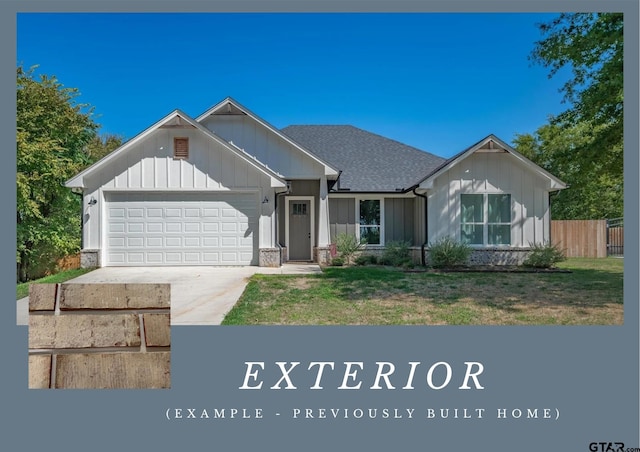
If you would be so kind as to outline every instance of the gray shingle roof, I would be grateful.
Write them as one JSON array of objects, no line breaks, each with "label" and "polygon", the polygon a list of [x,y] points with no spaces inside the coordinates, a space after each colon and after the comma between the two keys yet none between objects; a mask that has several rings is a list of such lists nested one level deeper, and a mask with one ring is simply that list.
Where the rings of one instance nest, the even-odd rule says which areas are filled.
[{"label": "gray shingle roof", "polygon": [[314,154],[342,172],[339,182],[340,189],[349,189],[353,192],[395,192],[399,189],[407,190],[423,179],[443,163],[445,159],[399,142],[349,125],[292,125],[280,130],[285,134]]}]

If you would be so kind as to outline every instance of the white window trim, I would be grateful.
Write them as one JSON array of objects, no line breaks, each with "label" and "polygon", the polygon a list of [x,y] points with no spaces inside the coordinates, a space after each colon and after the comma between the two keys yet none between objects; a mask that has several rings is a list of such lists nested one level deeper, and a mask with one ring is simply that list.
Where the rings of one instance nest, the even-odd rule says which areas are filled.
[{"label": "white window trim", "polygon": [[363,246],[366,248],[385,247],[385,228],[384,221],[385,217],[384,206],[384,197],[380,196],[355,196],[355,231],[358,242],[361,240],[360,233],[360,201],[376,200],[380,201],[380,244],[367,244]]},{"label": "white window trim", "polygon": [[483,244],[466,244],[472,248],[482,249],[493,248],[512,248],[512,237],[510,237],[510,244],[488,244],[489,232],[489,225],[507,225],[507,223],[489,223],[488,200],[489,195],[510,195],[510,204],[511,220],[508,224],[513,232],[513,196],[511,193],[503,192],[484,192],[482,193],[460,193],[460,217],[458,229],[461,238],[462,224],[481,224],[479,223],[462,223],[462,195],[483,195],[483,221],[482,225],[483,229]]}]

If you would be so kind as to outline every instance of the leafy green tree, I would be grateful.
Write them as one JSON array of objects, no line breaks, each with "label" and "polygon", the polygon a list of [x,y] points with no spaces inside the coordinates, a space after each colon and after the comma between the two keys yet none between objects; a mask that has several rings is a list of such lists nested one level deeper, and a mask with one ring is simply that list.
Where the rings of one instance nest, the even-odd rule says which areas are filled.
[{"label": "leafy green tree", "polygon": [[124,140],[122,136],[113,134],[106,134],[104,135],[96,135],[86,146],[85,150],[92,164],[110,153],[114,150],[121,146]]},{"label": "leafy green tree", "polygon": [[623,131],[623,13],[563,13],[549,23],[540,25],[540,30],[546,35],[544,39],[537,42],[531,57],[532,61],[550,68],[550,78],[563,68],[569,68],[573,76],[563,85],[565,99],[572,107],[556,119],[561,122],[566,121],[572,124],[587,121],[599,128],[595,140],[596,144],[604,149],[622,143]]},{"label": "leafy green tree", "polygon": [[576,157],[592,147],[598,130],[589,123],[584,122],[571,127],[564,127],[554,124],[543,125],[533,134],[516,135],[514,141],[515,149],[568,184],[569,188],[561,191],[552,197],[551,214],[553,219],[593,219],[623,217],[623,183],[622,174],[606,171],[598,159],[585,159]]},{"label": "leafy green tree", "polygon": [[622,216],[623,184],[623,15],[619,13],[563,13],[550,22],[539,26],[544,38],[536,43],[530,58],[534,62],[550,68],[549,77],[553,77],[562,69],[570,70],[571,75],[562,88],[564,100],[571,105],[566,111],[555,117],[550,118],[550,124],[537,129],[535,136],[523,135],[516,136],[516,147],[534,161],[568,183],[571,187],[555,197],[552,213],[556,219],[600,218]]},{"label": "leafy green tree", "polygon": [[17,281],[27,281],[32,275],[67,253],[79,249],[80,241],[80,198],[63,185],[65,181],[92,161],[84,148],[96,135],[97,124],[92,120],[92,108],[76,102],[78,90],[74,88],[66,88],[53,77],[43,75],[36,77],[33,68],[26,70],[17,66],[17,243]]}]

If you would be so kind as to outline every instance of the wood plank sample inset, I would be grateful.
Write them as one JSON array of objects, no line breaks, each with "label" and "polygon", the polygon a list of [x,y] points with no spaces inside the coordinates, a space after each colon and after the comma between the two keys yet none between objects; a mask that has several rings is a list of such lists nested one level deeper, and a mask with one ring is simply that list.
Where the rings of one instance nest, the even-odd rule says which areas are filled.
[{"label": "wood plank sample inset", "polygon": [[170,346],[170,314],[148,314],[143,314],[144,329],[146,346]]},{"label": "wood plank sample inset", "polygon": [[55,349],[64,348],[116,347],[140,346],[139,316],[135,314],[88,315],[84,314],[77,315],[57,316],[30,316],[29,323],[29,348],[36,349],[42,349],[51,348]]},{"label": "wood plank sample inset", "polygon": [[146,388],[170,388],[170,352],[155,352],[151,353],[127,353],[73,354],[57,355],[57,370],[55,380],[55,388],[77,388],[106,389],[129,388],[135,389]]},{"label": "wood plank sample inset", "polygon": [[29,311],[39,311],[48,310],[53,311],[55,307],[56,291],[56,284],[53,283],[49,284],[29,284]]},{"label": "wood plank sample inset", "polygon": [[90,309],[154,309],[170,307],[170,284],[111,284],[103,283],[80,284],[69,283],[61,284],[60,309],[65,310]]}]

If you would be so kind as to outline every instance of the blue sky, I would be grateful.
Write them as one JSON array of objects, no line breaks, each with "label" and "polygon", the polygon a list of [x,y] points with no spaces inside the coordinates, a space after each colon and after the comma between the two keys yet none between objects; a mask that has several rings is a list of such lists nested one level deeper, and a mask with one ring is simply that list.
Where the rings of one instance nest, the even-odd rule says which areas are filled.
[{"label": "blue sky", "polygon": [[526,13],[357,13],[353,14],[277,13],[154,13],[101,14],[97,13],[22,13],[18,15],[17,62],[26,68],[38,64],[38,72],[56,76],[63,85],[80,89],[79,101],[92,105],[102,133],[114,133],[129,139],[177,107],[194,117],[229,95],[278,128],[293,124],[351,124],[447,158],[491,133],[511,143],[516,133],[531,133],[567,107],[559,91],[567,71],[548,79],[548,70],[527,60],[536,40],[543,38],[535,24],[549,21],[554,14]]}]

